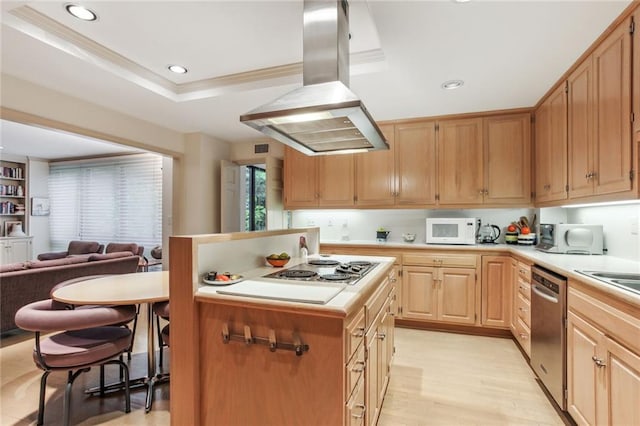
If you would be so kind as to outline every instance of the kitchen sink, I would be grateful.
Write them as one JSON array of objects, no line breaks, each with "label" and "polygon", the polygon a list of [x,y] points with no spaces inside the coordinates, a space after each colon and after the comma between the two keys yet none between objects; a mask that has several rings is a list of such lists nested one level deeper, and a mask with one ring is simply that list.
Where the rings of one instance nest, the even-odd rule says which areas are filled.
[{"label": "kitchen sink", "polygon": [[587,276],[624,289],[629,290],[640,295],[640,273],[624,273],[600,271],[589,271],[577,270],[575,271]]}]

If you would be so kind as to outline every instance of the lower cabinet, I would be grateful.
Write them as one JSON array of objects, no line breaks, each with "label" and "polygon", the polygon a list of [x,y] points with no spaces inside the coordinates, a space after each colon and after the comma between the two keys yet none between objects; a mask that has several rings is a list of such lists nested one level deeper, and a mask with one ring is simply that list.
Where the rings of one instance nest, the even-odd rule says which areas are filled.
[{"label": "lower cabinet", "polygon": [[476,320],[475,300],[476,268],[429,267],[421,266],[405,266],[403,270],[402,285],[403,318],[434,321],[443,321],[462,324],[474,324]]},{"label": "lower cabinet", "polygon": [[[570,286],[568,300],[567,363],[568,411],[577,425],[636,425],[640,424],[640,333],[640,316],[632,316]],[[636,345],[633,348],[626,345]]]},{"label": "lower cabinet", "polygon": [[531,324],[531,304],[530,300],[531,292],[531,266],[512,258],[511,261],[511,272],[510,276],[511,282],[511,322],[510,326],[512,334],[527,356],[531,354],[530,328]]},{"label": "lower cabinet", "polygon": [[482,296],[481,311],[481,321],[482,325],[503,328],[509,328],[511,323],[512,292],[511,269],[511,256],[482,256],[482,283],[481,292]]},{"label": "lower cabinet", "polygon": [[32,259],[32,237],[18,238],[13,237],[9,238],[0,238],[0,264],[4,265],[12,263],[25,262]]}]

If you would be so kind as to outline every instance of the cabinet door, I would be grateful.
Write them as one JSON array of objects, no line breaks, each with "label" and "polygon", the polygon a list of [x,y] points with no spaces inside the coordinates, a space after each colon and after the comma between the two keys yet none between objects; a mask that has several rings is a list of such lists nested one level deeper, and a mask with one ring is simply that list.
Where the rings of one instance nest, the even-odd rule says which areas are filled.
[{"label": "cabinet door", "polygon": [[289,147],[285,147],[284,158],[284,187],[285,197],[284,204],[287,209],[295,208],[318,207],[317,175],[317,157],[305,155]]},{"label": "cabinet door", "polygon": [[399,125],[395,125],[395,146],[396,196],[396,205],[426,206],[435,204],[436,176],[436,139],[435,122],[429,122]]},{"label": "cabinet door", "polygon": [[481,294],[482,298],[481,319],[483,325],[505,328],[510,327],[511,321],[511,309],[512,305],[511,294],[511,289],[510,258],[506,256],[482,256],[482,275]]},{"label": "cabinet door", "polygon": [[483,178],[482,120],[478,118],[445,121],[439,122],[438,141],[438,185],[439,205],[459,205],[482,204],[484,191]]},{"label": "cabinet door", "polygon": [[403,270],[402,284],[403,318],[409,319],[432,320],[437,320],[437,315],[436,278],[437,269],[432,267],[405,267]]},{"label": "cabinet door", "polygon": [[378,384],[379,380],[378,375],[379,363],[380,361],[378,347],[378,327],[374,322],[366,336],[367,356],[365,375],[366,385],[365,391],[366,395],[366,424],[371,426],[375,425],[377,418],[379,401]]},{"label": "cabinet door", "polygon": [[604,385],[604,378],[594,362],[592,357],[601,358],[603,354],[599,354],[598,347],[604,338],[604,334],[570,311],[568,315],[567,342],[567,379],[568,399],[567,404],[568,412],[578,425],[598,425],[598,393],[597,388]]},{"label": "cabinet door", "polygon": [[594,170],[595,194],[605,194],[630,190],[631,186],[630,172],[631,168],[631,38],[629,30],[632,20],[628,19],[622,24],[597,47],[593,54],[594,79],[595,134],[594,142],[596,163]]},{"label": "cabinet door", "polygon": [[319,194],[318,205],[321,207],[349,207],[354,205],[355,173],[355,160],[353,154],[335,155],[321,156],[317,157],[318,165],[318,190]]},{"label": "cabinet door", "polygon": [[531,143],[530,114],[519,114],[487,118],[483,122],[484,134],[484,178],[485,190],[484,203],[495,204],[528,204],[531,200],[531,163],[532,158]]},{"label": "cabinet door", "polygon": [[380,128],[390,146],[390,150],[386,151],[376,151],[355,155],[356,159],[356,205],[363,206],[389,206],[395,204],[395,181],[394,158],[394,125],[381,125]]},{"label": "cabinet door", "polygon": [[567,108],[566,95],[564,86],[559,86],[543,103],[536,113],[536,144],[535,148],[536,170],[536,201],[540,202],[566,199],[567,165]]},{"label": "cabinet door", "polygon": [[516,335],[517,313],[514,308],[516,305],[516,300],[518,293],[517,289],[518,287],[518,263],[516,259],[511,259],[510,264],[510,273],[511,299],[511,304],[512,308],[511,313],[510,327],[511,331],[514,336]]},{"label": "cabinet door", "polygon": [[444,321],[465,324],[474,324],[476,319],[475,304],[475,286],[476,282],[475,269],[465,268],[438,268],[439,277],[438,312],[438,319]]},{"label": "cabinet door", "polygon": [[593,149],[593,81],[592,58],[588,57],[567,79],[568,97],[568,175],[569,197],[573,198],[591,195],[593,191],[593,181],[588,175],[594,168]]},{"label": "cabinet door", "polygon": [[606,418],[598,417],[599,424],[622,425],[640,425],[640,355],[634,353],[607,337],[605,341],[607,351],[605,367],[600,368],[599,374],[606,374],[606,392],[599,404],[607,403]]}]

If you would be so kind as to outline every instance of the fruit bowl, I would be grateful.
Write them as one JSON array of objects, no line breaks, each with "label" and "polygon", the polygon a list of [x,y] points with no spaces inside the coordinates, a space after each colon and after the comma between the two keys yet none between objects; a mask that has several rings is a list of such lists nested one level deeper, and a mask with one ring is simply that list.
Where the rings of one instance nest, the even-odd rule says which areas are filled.
[{"label": "fruit bowl", "polygon": [[276,258],[266,257],[267,262],[271,265],[275,267],[281,267],[285,265],[289,262],[290,258]]}]

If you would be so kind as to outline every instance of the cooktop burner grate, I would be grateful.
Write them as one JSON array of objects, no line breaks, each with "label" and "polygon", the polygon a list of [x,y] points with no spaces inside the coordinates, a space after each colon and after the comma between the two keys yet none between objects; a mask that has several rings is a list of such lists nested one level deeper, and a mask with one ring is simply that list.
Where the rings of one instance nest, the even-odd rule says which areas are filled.
[{"label": "cooktop burner grate", "polygon": [[350,266],[354,266],[367,267],[372,265],[372,263],[367,261],[351,261],[347,263]]},{"label": "cooktop burner grate", "polygon": [[329,281],[342,281],[351,279],[352,277],[351,275],[338,273],[333,273],[335,274],[325,274],[320,276],[321,279]]},{"label": "cooktop burner grate", "polygon": [[323,266],[335,266],[339,265],[340,262],[336,261],[337,260],[325,259],[312,259],[308,261],[308,264],[312,265]]},{"label": "cooktop burner grate", "polygon": [[316,273],[316,272],[308,270],[300,270],[293,269],[289,270],[286,270],[279,273],[278,276],[286,278],[310,278],[314,277],[319,274]]}]

